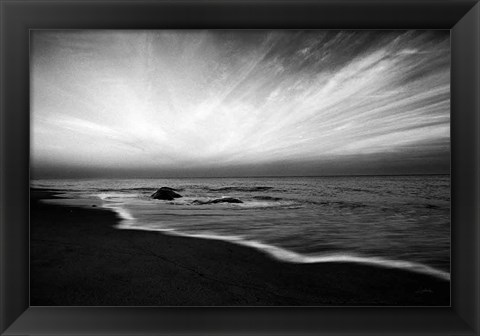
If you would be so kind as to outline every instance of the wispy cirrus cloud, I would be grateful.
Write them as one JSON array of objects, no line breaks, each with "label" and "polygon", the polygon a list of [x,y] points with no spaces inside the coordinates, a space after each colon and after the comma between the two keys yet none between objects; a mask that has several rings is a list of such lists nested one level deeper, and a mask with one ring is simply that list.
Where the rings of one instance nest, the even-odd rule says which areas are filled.
[{"label": "wispy cirrus cloud", "polygon": [[[49,166],[77,162],[83,166],[131,169],[148,168],[154,170],[188,167],[251,165],[269,164],[280,161],[322,163],[363,155],[374,155],[376,161],[384,154],[398,153],[407,157],[412,150],[425,152],[425,157],[447,157],[449,150],[450,60],[448,32],[433,31],[137,31],[44,31],[33,34],[32,83],[33,162],[49,162]],[[415,165],[424,165],[416,155],[409,164],[415,171]],[[60,142],[64,146],[51,146]]]}]

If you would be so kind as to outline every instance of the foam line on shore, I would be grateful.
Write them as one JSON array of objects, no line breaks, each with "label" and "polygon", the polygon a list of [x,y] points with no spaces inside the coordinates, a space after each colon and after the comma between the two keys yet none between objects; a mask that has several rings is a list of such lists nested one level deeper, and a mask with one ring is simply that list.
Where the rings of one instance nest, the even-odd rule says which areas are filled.
[{"label": "foam line on shore", "polygon": [[125,221],[133,221],[134,219],[128,211],[123,208],[119,206],[109,205],[104,205],[105,208],[110,209],[114,211]]},{"label": "foam line on shore", "polygon": [[430,275],[445,280],[450,281],[450,273],[419,263],[397,260],[392,260],[379,257],[366,257],[349,254],[341,254],[335,253],[318,256],[307,256],[275,246],[252,240],[246,240],[242,237],[238,236],[233,236],[209,234],[192,234],[184,233],[171,229],[165,229],[142,227],[131,225],[134,219],[123,207],[109,205],[104,207],[106,207],[116,212],[123,220],[121,223],[116,226],[119,229],[139,230],[148,231],[155,231],[170,235],[185,237],[224,241],[253,248],[267,254],[277,260],[285,262],[309,264],[314,263],[339,262],[350,262],[381,267],[401,269],[423,274]]}]

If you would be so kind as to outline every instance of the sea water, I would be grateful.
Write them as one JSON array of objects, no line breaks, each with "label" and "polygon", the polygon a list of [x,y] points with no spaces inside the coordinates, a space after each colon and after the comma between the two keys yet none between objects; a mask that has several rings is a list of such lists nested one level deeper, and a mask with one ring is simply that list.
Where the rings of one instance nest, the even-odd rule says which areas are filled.
[{"label": "sea water", "polygon": [[[449,279],[450,269],[450,175],[427,175],[421,176],[382,176],[214,178],[148,179],[32,180],[31,187],[57,189],[61,198],[47,202],[90,207],[94,204],[115,211],[121,220],[116,228],[120,229],[149,230],[201,238],[224,240],[257,248],[277,259],[289,262],[305,263],[328,261],[348,261],[370,263],[391,267],[400,267]],[[173,188],[184,197],[169,201],[152,199],[151,195],[159,188],[165,186]],[[243,203],[200,204],[207,201],[225,197],[239,198]]]}]

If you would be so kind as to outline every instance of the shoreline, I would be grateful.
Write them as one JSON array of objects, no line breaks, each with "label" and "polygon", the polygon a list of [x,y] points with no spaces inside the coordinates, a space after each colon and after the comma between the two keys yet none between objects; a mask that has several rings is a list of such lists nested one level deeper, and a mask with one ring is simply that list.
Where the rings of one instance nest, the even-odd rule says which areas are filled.
[{"label": "shoreline", "polygon": [[[322,256],[305,256],[293,251],[261,242],[252,240],[246,240],[240,237],[234,236],[226,236],[199,234],[189,234],[180,232],[173,229],[153,229],[138,227],[133,228],[120,223],[115,228],[122,230],[127,230],[153,232],[158,232],[165,235],[226,242],[237,245],[255,249],[264,254],[266,254],[278,261],[286,263],[309,264],[336,262],[355,263],[372,266],[386,268],[398,269],[420,274],[429,275],[446,281],[450,281],[450,274],[441,270],[419,263],[400,260],[387,259],[379,257],[365,257],[348,254],[326,254]],[[124,220],[131,220],[131,218],[123,218],[123,214],[116,208],[106,208],[111,210]]]},{"label": "shoreline", "polygon": [[450,282],[432,276],[396,268],[389,268],[346,261],[328,261],[320,263],[288,263],[277,260],[257,249],[221,240],[201,239],[152,231],[116,229],[120,219],[112,210],[97,207],[87,208],[49,204],[38,201],[54,197],[55,191],[31,189],[31,305],[44,306],[125,306],[129,305],[144,306],[376,306],[450,306]]}]

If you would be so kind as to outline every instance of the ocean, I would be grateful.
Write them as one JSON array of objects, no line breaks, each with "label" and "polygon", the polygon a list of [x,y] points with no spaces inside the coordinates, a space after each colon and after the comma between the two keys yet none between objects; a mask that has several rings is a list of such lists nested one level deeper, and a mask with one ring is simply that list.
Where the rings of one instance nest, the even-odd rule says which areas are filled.
[{"label": "ocean", "polygon": [[[31,180],[31,187],[57,189],[61,198],[44,202],[87,207],[97,206],[115,211],[121,219],[117,228],[124,229],[161,231],[167,234],[190,236],[199,238],[224,240],[262,250],[274,258],[288,262],[305,263],[332,261],[348,261],[408,269],[415,272],[427,273],[450,280],[450,175],[420,175],[413,176],[291,177],[143,179]],[[159,187],[175,188],[183,197],[172,201],[156,200],[150,197]],[[229,203],[201,204],[207,201],[231,196],[244,203]]]}]

